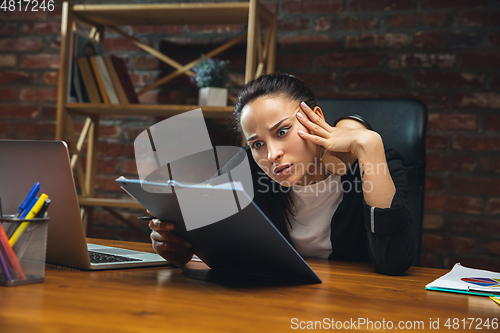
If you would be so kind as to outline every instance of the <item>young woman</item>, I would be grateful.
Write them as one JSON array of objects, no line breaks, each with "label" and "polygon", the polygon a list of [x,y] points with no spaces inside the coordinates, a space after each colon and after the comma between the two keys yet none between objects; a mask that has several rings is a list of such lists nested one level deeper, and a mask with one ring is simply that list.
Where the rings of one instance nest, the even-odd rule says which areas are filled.
[{"label": "young woman", "polygon": [[[254,186],[254,200],[301,255],[335,260],[372,261],[378,272],[390,275],[401,274],[410,267],[413,255],[413,243],[407,197],[406,174],[401,156],[393,150],[385,150],[380,135],[373,131],[363,128],[333,127],[328,124],[310,89],[300,80],[290,75],[282,74],[263,75],[248,83],[239,96],[234,113],[237,128],[247,143],[246,150],[249,157]],[[153,248],[166,259],[180,266],[189,261],[192,255],[189,244],[172,233],[175,224],[154,220],[149,223]],[[322,157],[326,151],[352,156],[343,176],[328,172]]]}]

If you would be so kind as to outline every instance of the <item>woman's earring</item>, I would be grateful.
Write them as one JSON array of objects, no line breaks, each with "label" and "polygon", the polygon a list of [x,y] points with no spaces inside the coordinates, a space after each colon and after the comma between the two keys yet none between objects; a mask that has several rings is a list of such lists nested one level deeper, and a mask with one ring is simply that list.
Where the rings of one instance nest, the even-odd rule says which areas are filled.
[{"label": "woman's earring", "polygon": [[[338,152],[330,151],[325,149],[325,151],[321,159],[322,165],[323,167],[328,173],[343,176],[357,159],[355,155],[349,152]],[[334,124],[335,127],[346,127],[356,129],[367,129],[372,130],[371,125],[365,120],[361,117],[357,115],[346,115],[336,120]]]}]

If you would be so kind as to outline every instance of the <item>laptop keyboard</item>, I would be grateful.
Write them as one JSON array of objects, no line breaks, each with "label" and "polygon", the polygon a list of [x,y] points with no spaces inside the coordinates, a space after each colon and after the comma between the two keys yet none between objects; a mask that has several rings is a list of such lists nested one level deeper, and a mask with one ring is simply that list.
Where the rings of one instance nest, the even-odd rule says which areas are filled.
[{"label": "laptop keyboard", "polygon": [[91,263],[96,264],[103,263],[120,262],[141,261],[143,260],[139,259],[133,258],[101,253],[92,251],[88,251],[90,260]]}]

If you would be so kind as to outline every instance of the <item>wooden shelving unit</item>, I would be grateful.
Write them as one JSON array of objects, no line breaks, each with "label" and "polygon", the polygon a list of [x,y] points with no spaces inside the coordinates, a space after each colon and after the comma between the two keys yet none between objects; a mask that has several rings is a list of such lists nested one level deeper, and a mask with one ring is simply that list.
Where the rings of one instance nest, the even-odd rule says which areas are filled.
[{"label": "wooden shelving unit", "polygon": [[[57,121],[55,140],[65,140],[70,147],[71,164],[79,179],[81,191],[80,202],[84,224],[90,225],[93,207],[100,206],[107,209],[118,208],[140,208],[140,204],[130,201],[111,199],[95,198],[95,185],[97,146],[99,138],[99,117],[116,115],[129,116],[155,116],[168,117],[200,107],[196,105],[146,105],[134,104],[120,105],[81,103],[68,103],[67,98],[69,85],[67,72],[70,62],[70,46],[71,30],[77,30],[77,22],[91,26],[91,36],[101,43],[105,43],[105,28],[109,29],[128,39],[135,45],[173,67],[175,71],[139,91],[139,95],[156,88],[179,75],[197,76],[191,69],[198,60],[182,65],[148,45],[143,43],[123,30],[123,26],[195,24],[246,24],[248,28],[242,34],[211,51],[206,53],[205,57],[212,57],[233,46],[246,40],[247,45],[245,75],[245,83],[265,73],[273,73],[275,68],[276,36],[276,17],[256,0],[249,0],[249,2],[154,4],[125,4],[73,5],[63,2],[61,34],[60,69],[58,88]],[[233,107],[210,107],[202,106],[203,111],[206,116],[211,118],[226,117],[233,111]],[[75,135],[72,115],[86,116],[86,121],[79,137]],[[80,157],[85,141],[87,145],[87,162],[85,166],[81,163]]]}]

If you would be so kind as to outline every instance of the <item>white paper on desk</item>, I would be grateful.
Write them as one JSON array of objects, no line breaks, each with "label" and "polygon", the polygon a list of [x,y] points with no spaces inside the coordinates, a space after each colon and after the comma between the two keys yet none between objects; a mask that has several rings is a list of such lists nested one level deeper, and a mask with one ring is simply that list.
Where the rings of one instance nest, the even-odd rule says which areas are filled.
[{"label": "white paper on desk", "polygon": [[[464,267],[459,263],[457,263],[450,272],[430,283],[425,287],[426,289],[433,288],[438,288],[465,291],[469,291],[469,287],[474,288],[482,288],[478,283],[467,282],[467,280],[477,278],[486,279],[484,283],[488,285],[488,288],[496,288],[500,292],[500,273],[489,271]],[[462,279],[468,279],[465,281]]]}]

